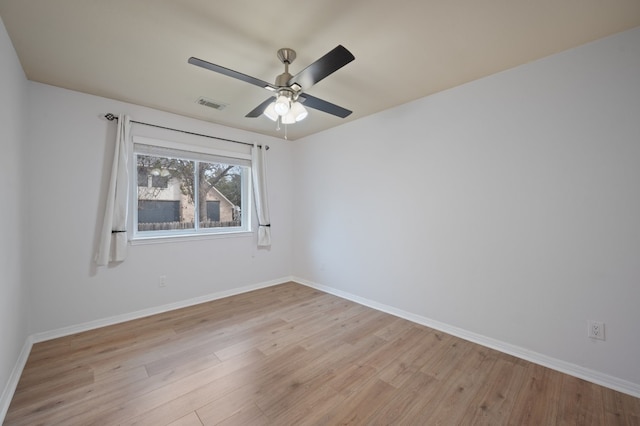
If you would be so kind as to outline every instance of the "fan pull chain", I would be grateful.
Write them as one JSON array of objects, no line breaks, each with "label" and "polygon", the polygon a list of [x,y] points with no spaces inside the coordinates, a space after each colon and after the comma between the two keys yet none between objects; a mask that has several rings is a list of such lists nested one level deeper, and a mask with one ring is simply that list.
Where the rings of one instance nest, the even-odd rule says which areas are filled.
[{"label": "fan pull chain", "polygon": [[[279,131],[281,130],[281,116],[278,116],[277,120],[276,121],[276,130]],[[285,122],[284,124],[284,129],[285,133],[284,138],[286,141],[288,138],[288,126]]]}]

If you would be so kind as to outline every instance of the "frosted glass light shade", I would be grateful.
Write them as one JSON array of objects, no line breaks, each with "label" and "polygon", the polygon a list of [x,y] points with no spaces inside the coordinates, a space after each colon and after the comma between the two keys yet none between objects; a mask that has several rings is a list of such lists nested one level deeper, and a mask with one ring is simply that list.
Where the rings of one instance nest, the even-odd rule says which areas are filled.
[{"label": "frosted glass light shade", "polygon": [[293,114],[293,110],[291,110],[285,115],[283,115],[281,119],[283,124],[292,124],[296,122],[294,112]]},{"label": "frosted glass light shade", "polygon": [[273,121],[277,121],[278,115],[276,112],[275,107],[276,102],[271,102],[267,107],[263,113],[264,115]]},{"label": "frosted glass light shade", "polygon": [[277,99],[275,103],[275,111],[278,115],[283,116],[287,114],[289,112],[290,108],[290,101],[288,97],[282,95],[277,97]]},{"label": "frosted glass light shade", "polygon": [[291,111],[294,117],[296,122],[301,121],[307,117],[308,113],[306,109],[301,103],[296,101],[292,104]]}]

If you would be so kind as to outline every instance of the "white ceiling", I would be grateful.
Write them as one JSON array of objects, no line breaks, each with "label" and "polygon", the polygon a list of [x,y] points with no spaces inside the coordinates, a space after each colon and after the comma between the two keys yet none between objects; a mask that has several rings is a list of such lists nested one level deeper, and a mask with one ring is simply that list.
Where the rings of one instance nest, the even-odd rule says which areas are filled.
[{"label": "white ceiling", "polygon": [[[289,72],[295,74],[341,43],[357,58],[306,92],[355,112],[344,120],[313,109],[305,121],[288,126],[288,138],[292,140],[443,90],[640,25],[640,0],[326,0],[322,1],[258,0],[217,1],[213,0],[0,0],[0,13],[25,72],[30,80],[150,107],[242,129],[282,137],[284,132],[276,132],[275,124],[264,117],[247,118],[243,116],[269,96],[269,91],[186,63],[191,55],[269,82],[284,70],[275,53],[281,46],[295,49],[298,55]],[[201,96],[230,105],[221,111],[206,108],[195,102]]]}]

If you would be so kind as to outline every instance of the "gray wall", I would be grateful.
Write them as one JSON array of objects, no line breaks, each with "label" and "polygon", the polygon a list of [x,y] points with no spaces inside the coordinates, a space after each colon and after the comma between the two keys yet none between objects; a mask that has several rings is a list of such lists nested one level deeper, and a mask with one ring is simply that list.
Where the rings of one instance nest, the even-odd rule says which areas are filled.
[{"label": "gray wall", "polygon": [[[638,337],[640,280],[640,28],[622,33],[386,111],[295,142],[294,159],[295,187],[294,274],[303,280],[455,328],[558,364],[571,365],[632,384],[640,393],[640,341]],[[586,336],[588,319],[606,322],[606,342],[594,342]]]},{"label": "gray wall", "polygon": [[3,404],[9,396],[7,387],[27,337],[26,297],[27,291],[22,272],[22,258],[25,237],[22,224],[23,181],[25,177],[22,173],[21,160],[26,138],[26,110],[27,82],[16,54],[3,24],[0,19],[0,181],[2,185],[0,200],[0,221],[2,228],[0,239],[0,393],[0,419],[3,419]]}]

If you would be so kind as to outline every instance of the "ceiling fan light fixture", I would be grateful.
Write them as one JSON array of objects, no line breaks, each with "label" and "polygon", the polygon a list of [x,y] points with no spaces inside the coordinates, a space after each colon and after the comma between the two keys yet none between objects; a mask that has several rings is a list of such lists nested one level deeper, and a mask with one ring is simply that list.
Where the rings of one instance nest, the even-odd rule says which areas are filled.
[{"label": "ceiling fan light fixture", "polygon": [[292,104],[290,113],[294,116],[295,120],[295,122],[298,122],[303,120],[307,117],[308,113],[307,109],[299,102],[297,101]]},{"label": "ceiling fan light fixture", "polygon": [[275,104],[275,101],[270,103],[267,107],[264,112],[264,115],[270,119],[270,120],[275,121],[277,120],[279,116],[276,111],[275,108],[276,102]]},{"label": "ceiling fan light fixture", "polygon": [[281,116],[285,116],[289,111],[291,106],[290,103],[290,98],[284,95],[279,95],[276,100],[274,105],[276,113]]},{"label": "ceiling fan light fixture", "polygon": [[288,113],[282,116],[281,121],[284,124],[294,124],[296,121],[295,114],[294,116],[293,110],[290,110]]}]

